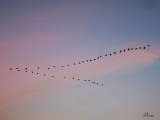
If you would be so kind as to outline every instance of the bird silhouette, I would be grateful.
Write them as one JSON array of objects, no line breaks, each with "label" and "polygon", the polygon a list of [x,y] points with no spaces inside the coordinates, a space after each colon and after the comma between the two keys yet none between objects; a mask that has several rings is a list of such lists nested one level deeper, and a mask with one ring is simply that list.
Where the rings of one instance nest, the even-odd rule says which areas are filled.
[{"label": "bird silhouette", "polygon": [[150,47],[150,45],[147,46]]},{"label": "bird silhouette", "polygon": [[96,58],[99,59],[99,57]]},{"label": "bird silhouette", "polygon": [[81,62],[84,63],[84,61]]},{"label": "bird silhouette", "polygon": [[33,73],[33,72],[34,71],[30,72]]},{"label": "bird silhouette", "polygon": [[46,74],[43,75],[46,76]]},{"label": "bird silhouette", "polygon": [[140,50],[142,47],[139,47]]},{"label": "bird silhouette", "polygon": [[146,48],[147,47],[143,47],[144,51]]},{"label": "bird silhouette", "polygon": [[96,60],[95,58],[94,61]]},{"label": "bird silhouette", "polygon": [[12,68],[9,69],[12,70]]},{"label": "bird silhouette", "polygon": [[98,86],[98,83],[97,84]]},{"label": "bird silhouette", "polygon": [[74,64],[75,66],[75,63]]},{"label": "bird silhouette", "polygon": [[70,64],[66,65],[69,66],[69,65]]},{"label": "bird silhouette", "polygon": [[136,51],[138,48],[135,48]]},{"label": "bird silhouette", "polygon": [[74,78],[75,77],[71,78],[74,79]]},{"label": "bird silhouette", "polygon": [[88,81],[90,81],[89,79]]},{"label": "bird silhouette", "polygon": [[48,69],[50,69],[49,67]]},{"label": "bird silhouette", "polygon": [[116,52],[113,53],[116,54]]},{"label": "bird silhouette", "polygon": [[28,69],[26,68],[25,68],[26,70]]},{"label": "bird silhouette", "polygon": [[85,79],[84,81],[86,81]]},{"label": "bird silhouette", "polygon": [[90,63],[92,61],[90,58]]},{"label": "bird silhouette", "polygon": [[107,56],[107,54],[104,55]]},{"label": "bird silhouette", "polygon": [[80,61],[79,64],[81,64]]},{"label": "bird silhouette", "polygon": [[54,68],[56,67],[54,66],[53,66]]},{"label": "bird silhouette", "polygon": [[40,73],[35,73],[38,75]]},{"label": "bird silhouette", "polygon": [[25,72],[27,72],[26,70]]},{"label": "bird silhouette", "polygon": [[131,48],[128,48],[128,52],[130,49]]},{"label": "bird silhouette", "polygon": [[87,62],[89,61],[87,60],[86,60]]},{"label": "bird silhouette", "polygon": [[111,56],[113,54],[108,54]]},{"label": "bird silhouette", "polygon": [[79,78],[78,80],[80,80]]},{"label": "bird silhouette", "polygon": [[63,67],[62,65],[61,67]]},{"label": "bird silhouette", "polygon": [[122,51],[123,50],[120,50],[120,54]]},{"label": "bird silhouette", "polygon": [[40,69],[39,66],[38,69]]},{"label": "bird silhouette", "polygon": [[122,50],[125,52],[126,50],[127,49]]},{"label": "bird silhouette", "polygon": [[133,50],[133,48],[130,49]]},{"label": "bird silhouette", "polygon": [[103,56],[98,56],[101,57]]}]

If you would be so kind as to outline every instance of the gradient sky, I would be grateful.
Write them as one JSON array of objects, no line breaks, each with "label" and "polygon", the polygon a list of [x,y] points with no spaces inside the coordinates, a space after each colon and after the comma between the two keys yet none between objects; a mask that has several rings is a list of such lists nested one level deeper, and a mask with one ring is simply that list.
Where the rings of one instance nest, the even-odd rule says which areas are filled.
[{"label": "gradient sky", "polygon": [[[0,3],[0,120],[146,120],[141,116],[146,112],[155,116],[151,120],[156,120],[160,119],[160,69],[160,0],[67,0],[1,0]],[[46,69],[52,65],[61,66],[84,60],[89,59],[126,48],[133,47],[147,46],[149,44],[152,46],[144,50],[133,51],[104,58],[98,61],[77,66],[73,66],[48,70]],[[56,78],[38,76],[24,72],[25,66],[30,70],[51,75],[54,74]],[[97,86],[87,82],[83,82],[71,79],[72,76],[82,79],[89,79],[104,84],[104,86]],[[18,72],[14,69],[18,67],[24,71]],[[40,70],[36,69],[40,65]],[[12,67],[12,72],[8,69]],[[66,76],[65,80],[62,76]]]}]

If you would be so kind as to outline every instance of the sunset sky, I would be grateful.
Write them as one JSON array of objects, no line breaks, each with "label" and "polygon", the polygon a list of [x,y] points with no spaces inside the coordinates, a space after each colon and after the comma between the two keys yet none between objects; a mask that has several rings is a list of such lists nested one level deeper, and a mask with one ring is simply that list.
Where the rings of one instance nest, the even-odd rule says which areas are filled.
[{"label": "sunset sky", "polygon": [[[0,120],[146,120],[142,117],[145,112],[155,116],[151,120],[156,120],[160,119],[160,21],[160,0],[1,0],[0,3]],[[119,51],[130,48],[135,48],[146,47],[146,49],[128,51],[120,53]],[[85,62],[91,58],[93,62]],[[98,83],[98,85],[92,83],[92,81]],[[103,58],[97,59],[100,55]],[[113,55],[114,51],[118,54]],[[18,73],[17,66],[20,70]],[[113,56],[109,56],[110,52]],[[96,58],[96,62],[92,59]],[[27,67],[27,72],[24,71]]]}]

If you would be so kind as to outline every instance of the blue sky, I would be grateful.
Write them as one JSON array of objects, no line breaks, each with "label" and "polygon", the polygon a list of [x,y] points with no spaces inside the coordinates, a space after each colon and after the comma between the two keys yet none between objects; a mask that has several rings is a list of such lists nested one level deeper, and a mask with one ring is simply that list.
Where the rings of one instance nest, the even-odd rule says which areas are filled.
[{"label": "blue sky", "polygon": [[[160,64],[159,54],[160,38],[160,0],[98,0],[100,1],[92,0],[85,1],[81,0],[74,1],[36,0],[32,1],[6,0],[0,2],[0,66],[1,64],[0,73],[0,119],[7,120],[67,120],[104,120],[108,119],[113,120],[121,119],[126,120],[143,120],[142,114],[146,112],[153,115],[155,120],[160,118],[159,114],[160,108],[159,104],[160,98],[159,78]],[[143,47],[149,44],[152,45],[145,50],[141,50],[119,53],[119,50],[127,48]],[[95,58],[100,55],[104,56],[95,62],[85,63],[77,66],[79,61]],[[85,78],[105,85],[103,86],[97,86],[89,82],[84,82]],[[117,54],[110,57],[104,57],[105,54],[114,53],[116,50]],[[81,81],[73,80],[73,76],[81,79]],[[31,74],[31,71],[38,72],[40,75]],[[16,67],[20,68],[21,72],[16,71]],[[66,68],[67,63],[71,67]],[[26,66],[28,70],[26,74],[25,69]],[[50,78],[53,74],[56,78]],[[45,72],[46,78],[42,77]],[[72,66],[75,61],[76,66]],[[62,64],[65,68],[60,68]],[[57,68],[53,69],[54,64]],[[10,66],[13,70],[9,71]],[[39,70],[36,69],[40,66]]]}]

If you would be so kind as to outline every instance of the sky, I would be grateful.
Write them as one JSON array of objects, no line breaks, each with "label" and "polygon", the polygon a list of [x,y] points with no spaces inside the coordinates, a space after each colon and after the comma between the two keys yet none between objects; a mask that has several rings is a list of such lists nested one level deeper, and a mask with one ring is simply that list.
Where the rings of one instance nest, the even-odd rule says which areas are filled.
[{"label": "sky", "polygon": [[[160,119],[160,68],[160,0],[13,0],[1,0],[0,3],[0,120],[91,120],[145,120],[146,118],[141,116],[146,112],[151,115],[155,115],[151,119],[156,120]],[[135,48],[146,47],[146,49],[134,50],[120,53],[119,51],[130,48]],[[85,62],[91,58],[92,62]],[[20,70],[19,72],[16,70],[17,66]],[[99,83],[98,85],[91,83],[93,82]],[[118,54],[113,55],[114,51]],[[97,59],[98,56],[103,58]],[[110,52],[113,56],[109,56]],[[93,61],[94,57],[97,61]],[[81,60],[81,64],[77,63]],[[24,71],[27,67],[27,72]],[[146,45],[152,45],[149,47]]]}]

